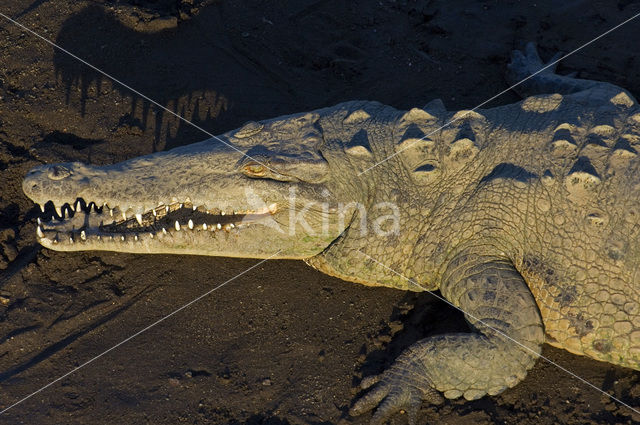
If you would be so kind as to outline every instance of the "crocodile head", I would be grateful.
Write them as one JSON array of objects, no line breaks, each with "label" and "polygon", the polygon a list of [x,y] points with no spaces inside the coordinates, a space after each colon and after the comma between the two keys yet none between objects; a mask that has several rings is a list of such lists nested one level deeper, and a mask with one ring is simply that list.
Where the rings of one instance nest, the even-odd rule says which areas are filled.
[{"label": "crocodile head", "polygon": [[308,258],[319,253],[341,234],[353,216],[353,210],[340,207],[353,201],[339,188],[331,164],[323,155],[324,142],[318,112],[283,117],[259,123],[249,123],[239,129],[202,142],[105,166],[95,166],[78,163],[67,163],[39,166],[28,173],[23,183],[24,193],[41,207],[46,218],[39,219],[37,234],[39,242],[46,247],[59,251],[100,250],[141,253],[168,253],[260,258]]}]

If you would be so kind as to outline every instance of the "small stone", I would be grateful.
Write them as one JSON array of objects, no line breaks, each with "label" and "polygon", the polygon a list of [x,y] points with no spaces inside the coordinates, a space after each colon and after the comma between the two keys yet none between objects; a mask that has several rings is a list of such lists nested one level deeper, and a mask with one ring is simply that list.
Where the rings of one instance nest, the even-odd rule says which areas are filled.
[{"label": "small stone", "polygon": [[11,228],[8,228],[0,230],[0,241],[4,241],[12,239],[16,238],[15,237],[15,231]]},{"label": "small stone", "polygon": [[2,246],[3,252],[6,257],[10,263],[11,262],[14,261],[18,254],[18,252],[16,248],[11,244],[7,243],[3,243]]}]

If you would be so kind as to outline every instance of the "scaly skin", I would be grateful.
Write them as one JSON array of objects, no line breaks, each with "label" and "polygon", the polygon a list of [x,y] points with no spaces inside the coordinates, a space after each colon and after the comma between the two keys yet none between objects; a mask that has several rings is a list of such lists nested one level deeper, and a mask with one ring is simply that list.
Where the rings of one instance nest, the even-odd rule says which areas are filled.
[{"label": "scaly skin", "polygon": [[[363,380],[362,387],[371,389],[352,407],[353,415],[377,408],[372,421],[378,423],[403,408],[414,423],[422,400],[437,402],[441,397],[474,399],[503,391],[522,380],[535,361],[544,342],[596,359],[640,370],[640,230],[640,109],[630,93],[610,84],[559,76],[548,69],[518,87],[527,98],[520,103],[486,110],[447,112],[439,100],[405,113],[374,102],[350,102],[316,111],[252,124],[220,136],[233,149],[214,140],[105,167],[66,164],[36,168],[24,179],[24,192],[36,202],[72,203],[77,197],[115,208],[117,218],[123,210],[129,219],[109,228],[97,226],[107,213],[76,214],[73,219],[45,224],[38,229],[40,243],[56,250],[96,249],[135,252],[286,258],[300,258],[322,271],[349,281],[416,291],[436,290],[465,312],[473,332],[429,337],[406,350],[386,373]],[[532,44],[523,53],[515,52],[508,75],[515,82],[543,66]],[[168,216],[154,219],[149,208],[173,203]],[[191,205],[210,214],[193,214],[194,230],[186,225]],[[180,230],[160,230],[164,221],[178,219]],[[397,206],[399,229],[394,232],[388,215]],[[307,222],[290,222],[290,212],[306,214]],[[224,229],[211,232],[212,221],[224,221]],[[232,215],[233,210],[252,210],[254,215]],[[142,227],[130,217],[138,212]],[[247,200],[255,193],[260,202]],[[297,199],[288,196],[295,187]],[[268,226],[269,218],[280,227]]]}]

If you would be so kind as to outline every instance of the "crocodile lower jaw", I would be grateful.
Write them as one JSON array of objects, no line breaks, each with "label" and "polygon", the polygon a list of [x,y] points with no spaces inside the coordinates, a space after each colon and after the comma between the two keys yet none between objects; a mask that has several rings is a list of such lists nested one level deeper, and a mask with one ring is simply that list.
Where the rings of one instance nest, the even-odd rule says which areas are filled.
[{"label": "crocodile lower jaw", "polygon": [[113,243],[126,243],[147,241],[153,239],[171,238],[186,232],[198,232],[198,236],[215,238],[218,234],[239,232],[244,228],[276,213],[279,207],[275,203],[257,210],[244,209],[240,210],[222,211],[216,208],[208,209],[203,206],[196,206],[187,201],[174,203],[167,205],[162,204],[143,212],[133,214],[130,209],[126,212],[117,207],[110,207],[106,204],[100,207],[96,203],[79,198],[73,205],[66,203],[61,206],[56,206],[50,201],[40,206],[46,218],[38,218],[38,225],[36,231],[39,242],[46,246],[63,248],[59,245]]}]

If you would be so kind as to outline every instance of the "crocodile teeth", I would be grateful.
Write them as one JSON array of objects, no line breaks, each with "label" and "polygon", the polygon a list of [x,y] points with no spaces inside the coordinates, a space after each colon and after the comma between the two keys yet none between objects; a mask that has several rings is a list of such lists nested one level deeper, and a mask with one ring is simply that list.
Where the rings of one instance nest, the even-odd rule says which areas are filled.
[{"label": "crocodile teeth", "polygon": [[166,228],[164,228],[163,226],[162,230],[163,234],[165,234],[166,236],[167,232]]},{"label": "crocodile teeth", "polygon": [[62,212],[60,207],[56,206],[55,209],[56,212],[59,218],[60,216],[62,219]]},{"label": "crocodile teeth", "polygon": [[175,228],[178,232],[180,229],[180,225],[178,221],[175,221]]},{"label": "crocodile teeth", "polygon": [[40,225],[41,224],[41,220],[38,216],[37,218],[37,224]]},{"label": "crocodile teeth", "polygon": [[123,241],[125,241],[125,237],[123,234],[121,237],[122,242]]},{"label": "crocodile teeth", "polygon": [[84,241],[86,241],[86,234],[84,230],[82,230],[80,236],[81,234],[81,239]]},{"label": "crocodile teeth", "polygon": [[203,223],[202,228],[203,226],[203,230],[207,230],[207,224],[205,223]]},{"label": "crocodile teeth", "polygon": [[74,207],[74,210],[77,211],[81,209],[81,204],[79,200],[77,200]]},{"label": "crocodile teeth", "polygon": [[216,226],[219,231],[222,227],[220,223],[216,223],[218,224]]},{"label": "crocodile teeth", "polygon": [[155,209],[153,209],[152,212],[154,216],[157,216],[157,213]]},{"label": "crocodile teeth", "polygon": [[41,224],[38,224],[37,229],[37,235],[39,238],[43,238],[44,236],[44,234],[40,225]]},{"label": "crocodile teeth", "polygon": [[192,220],[190,219],[189,218],[188,225],[189,229],[193,229],[194,228],[194,224]]},{"label": "crocodile teeth", "polygon": [[74,243],[74,241],[73,236],[70,236],[69,239],[70,243]]},{"label": "crocodile teeth", "polygon": [[139,214],[135,214],[135,217],[139,225],[141,226],[143,225],[142,220],[142,214],[138,213]]},{"label": "crocodile teeth", "polygon": [[40,204],[40,206],[39,204],[40,208],[43,213],[45,212],[45,208],[44,204]]},{"label": "crocodile teeth", "polygon": [[134,235],[134,240],[138,241],[139,238],[138,235]]},{"label": "crocodile teeth", "polygon": [[125,211],[122,211],[122,215],[123,219],[124,220],[126,221],[127,219]]},{"label": "crocodile teeth", "polygon": [[110,216],[113,217],[113,209],[109,209]]}]

